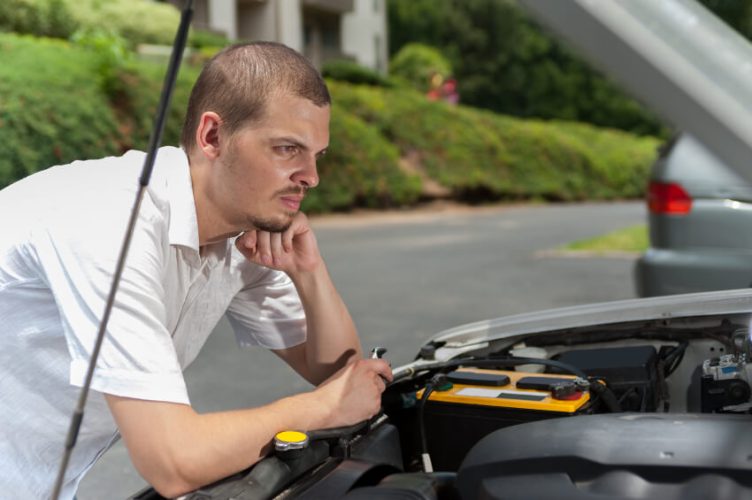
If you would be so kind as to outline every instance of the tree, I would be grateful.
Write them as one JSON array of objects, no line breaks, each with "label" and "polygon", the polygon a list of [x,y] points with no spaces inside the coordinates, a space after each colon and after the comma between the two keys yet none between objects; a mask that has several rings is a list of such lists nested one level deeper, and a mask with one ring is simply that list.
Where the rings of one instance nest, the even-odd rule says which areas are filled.
[{"label": "tree", "polygon": [[634,100],[630,99],[553,37],[545,32],[520,9],[513,0],[389,0],[390,49],[395,52],[410,41],[425,43],[441,49],[453,65],[463,103],[517,116],[576,120],[624,129],[641,134],[661,133],[662,125]]}]

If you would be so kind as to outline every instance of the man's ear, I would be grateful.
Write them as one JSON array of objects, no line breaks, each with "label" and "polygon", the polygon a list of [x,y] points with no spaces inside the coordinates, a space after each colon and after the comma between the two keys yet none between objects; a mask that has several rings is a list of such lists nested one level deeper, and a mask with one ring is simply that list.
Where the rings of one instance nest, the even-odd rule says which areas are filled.
[{"label": "man's ear", "polygon": [[220,135],[220,129],[222,121],[219,115],[214,112],[208,111],[201,114],[201,116],[196,131],[196,144],[198,149],[203,152],[206,158],[212,160],[217,159],[220,155],[221,140]]}]

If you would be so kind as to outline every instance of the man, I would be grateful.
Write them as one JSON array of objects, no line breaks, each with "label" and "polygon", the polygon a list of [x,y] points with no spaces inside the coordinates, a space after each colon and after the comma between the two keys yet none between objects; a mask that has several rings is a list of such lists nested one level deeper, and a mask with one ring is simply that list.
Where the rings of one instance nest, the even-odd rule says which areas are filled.
[{"label": "man", "polygon": [[[306,218],[298,209],[306,191],[318,185],[316,162],[327,149],[330,97],[318,72],[296,52],[279,44],[259,43],[229,47],[207,63],[193,90],[181,141],[183,148],[161,148],[141,211],[94,378],[81,433],[66,476],[63,498],[72,498],[82,476],[120,432],[137,471],[163,495],[171,498],[246,468],[265,454],[275,433],[285,429],[307,430],[354,424],[376,414],[390,369],[383,360],[364,360],[352,320],[331,281]],[[49,498],[72,409],[84,378],[145,154],[131,151],[124,156],[54,167],[27,178],[0,192],[0,210],[4,214],[0,239],[0,314],[4,328],[0,340],[0,496],[11,498]],[[182,375],[225,310],[241,344],[267,346],[318,388],[263,407],[199,415],[190,407]]]}]

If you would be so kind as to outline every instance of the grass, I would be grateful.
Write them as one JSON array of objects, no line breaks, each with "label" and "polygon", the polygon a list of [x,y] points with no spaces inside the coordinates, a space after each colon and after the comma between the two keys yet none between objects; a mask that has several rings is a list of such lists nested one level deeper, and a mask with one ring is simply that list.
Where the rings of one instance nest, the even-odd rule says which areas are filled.
[{"label": "grass", "polygon": [[640,253],[645,251],[648,247],[648,233],[646,225],[642,224],[621,229],[602,235],[569,243],[563,247],[563,250],[573,252],[587,252],[600,253],[623,252],[633,252]]}]

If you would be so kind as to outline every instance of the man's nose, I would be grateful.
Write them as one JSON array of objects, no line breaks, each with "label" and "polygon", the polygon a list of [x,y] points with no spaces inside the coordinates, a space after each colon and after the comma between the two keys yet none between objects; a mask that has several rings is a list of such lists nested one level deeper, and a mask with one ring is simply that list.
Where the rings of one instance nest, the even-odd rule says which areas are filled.
[{"label": "man's nose", "polygon": [[315,188],[319,183],[319,178],[317,170],[316,160],[315,156],[309,156],[301,166],[300,169],[295,172],[292,179],[296,184],[304,186],[307,188]]}]

